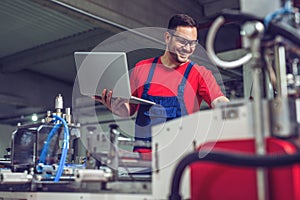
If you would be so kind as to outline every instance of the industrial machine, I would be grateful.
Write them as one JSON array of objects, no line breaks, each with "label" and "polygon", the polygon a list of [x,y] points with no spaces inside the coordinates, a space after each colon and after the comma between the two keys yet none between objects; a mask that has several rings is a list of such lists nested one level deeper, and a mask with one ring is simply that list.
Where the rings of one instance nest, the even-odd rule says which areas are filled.
[{"label": "industrial machine", "polygon": [[[172,181],[169,199],[183,199],[179,187],[184,170],[187,166],[191,166],[191,199],[300,199],[298,190],[300,177],[299,173],[299,160],[300,156],[298,143],[299,137],[299,55],[300,36],[298,18],[300,13],[293,6],[291,1],[285,1],[283,7],[262,17],[255,13],[239,12],[231,10],[224,10],[214,21],[208,33],[206,45],[209,57],[219,66],[226,69],[240,66],[248,63],[253,81],[251,98],[246,104],[251,105],[251,118],[253,138],[239,137],[246,133],[236,134],[235,138],[224,138],[220,136],[217,140],[210,140],[199,144],[196,151],[182,157],[176,168]],[[219,58],[214,52],[214,40],[219,29],[225,21],[234,22],[238,21],[241,25],[242,46],[247,52],[239,59],[232,61],[226,61]],[[241,116],[237,108],[232,109],[230,105],[224,111],[223,117],[231,120],[233,116]],[[229,130],[221,134],[229,134],[233,130]],[[247,126],[241,126],[244,133]],[[232,114],[232,110],[234,115],[226,115],[227,111]],[[258,6],[265,8],[262,4]]]},{"label": "industrial machine", "polygon": [[[0,199],[7,199],[117,199],[168,199],[172,200],[192,198],[218,199],[220,194],[232,199],[238,199],[241,192],[251,192],[250,199],[300,199],[300,195],[297,188],[300,184],[299,152],[300,98],[300,78],[299,59],[300,35],[299,31],[300,19],[298,10],[294,8],[289,0],[284,5],[269,13],[258,16],[253,13],[225,10],[214,22],[209,31],[206,45],[209,56],[218,67],[231,68],[243,65],[250,67],[253,80],[251,99],[234,100],[211,110],[206,110],[152,127],[152,143],[146,143],[137,141],[123,134],[117,124],[111,123],[104,128],[92,123],[81,125],[73,122],[70,109],[63,112],[62,99],[60,95],[56,98],[56,109],[53,113],[49,111],[41,123],[18,126],[12,137],[11,164],[6,168],[0,169]],[[214,53],[214,41],[218,30],[225,21],[236,22],[241,25],[242,47],[247,52],[243,57],[235,61],[223,61]],[[243,177],[247,184],[237,184],[236,191],[223,184],[232,180],[240,181]],[[151,147],[152,151],[131,152],[131,147],[137,145],[147,148]],[[229,171],[229,176],[223,180],[217,179],[219,175]],[[200,165],[205,161],[213,162],[213,164]],[[81,148],[79,140],[83,141],[85,148]],[[227,168],[218,166],[218,163],[226,164]],[[239,175],[232,173],[230,169],[238,171]],[[249,169],[245,173],[241,166]],[[287,167],[278,170],[272,168]],[[226,189],[219,190],[222,186]],[[243,185],[247,186],[246,191]]]},{"label": "industrial machine", "polygon": [[[11,152],[11,158],[10,163],[4,168],[0,168],[0,186],[1,194],[15,197],[19,193],[20,197],[25,198],[30,194],[40,192],[44,195],[48,192],[52,194],[62,193],[82,192],[87,194],[108,193],[113,195],[117,193],[124,194],[130,193],[147,195],[151,193],[151,158],[143,158],[137,153],[122,150],[119,146],[132,146],[135,142],[131,139],[123,137],[122,138],[117,125],[111,124],[107,132],[99,131],[94,125],[83,126],[73,121],[70,108],[63,109],[63,97],[59,94],[55,99],[55,111],[47,111],[45,118],[38,122],[30,124],[18,125],[16,130],[12,133]],[[82,147],[80,139],[81,135],[81,129],[87,130],[86,141],[86,148]],[[141,145],[150,147],[150,144],[145,143]],[[2,196],[5,199],[9,197]]]}]

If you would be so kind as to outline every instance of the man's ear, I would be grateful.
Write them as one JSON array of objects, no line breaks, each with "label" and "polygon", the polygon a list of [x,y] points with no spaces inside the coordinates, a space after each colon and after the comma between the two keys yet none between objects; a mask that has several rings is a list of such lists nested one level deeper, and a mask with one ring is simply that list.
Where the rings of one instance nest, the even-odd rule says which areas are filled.
[{"label": "man's ear", "polygon": [[166,44],[170,42],[171,38],[171,34],[169,32],[165,32],[164,35],[164,39]]}]

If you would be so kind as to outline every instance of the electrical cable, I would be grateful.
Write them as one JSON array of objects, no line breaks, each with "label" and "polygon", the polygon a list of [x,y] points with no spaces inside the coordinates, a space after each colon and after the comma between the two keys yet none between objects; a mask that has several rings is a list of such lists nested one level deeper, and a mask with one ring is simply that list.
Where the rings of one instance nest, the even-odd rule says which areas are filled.
[{"label": "electrical cable", "polygon": [[202,150],[199,152],[194,152],[186,156],[180,161],[175,170],[171,184],[171,189],[169,197],[169,200],[182,200],[181,196],[179,192],[180,184],[183,173],[186,167],[195,162],[207,161],[219,163],[244,167],[268,167],[266,168],[286,166],[293,164],[300,163],[300,151],[294,154],[286,155],[253,155],[237,153],[227,153],[216,151],[208,151]]}]

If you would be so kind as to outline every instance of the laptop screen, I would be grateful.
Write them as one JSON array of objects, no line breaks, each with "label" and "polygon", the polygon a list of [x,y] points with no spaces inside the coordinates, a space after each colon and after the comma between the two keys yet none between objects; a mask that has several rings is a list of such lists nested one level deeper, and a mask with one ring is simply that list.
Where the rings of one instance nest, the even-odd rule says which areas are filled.
[{"label": "laptop screen", "polygon": [[80,93],[87,96],[101,96],[103,89],[113,90],[113,97],[121,97],[127,99],[131,98],[131,93],[127,61],[126,53],[122,52],[76,52],[74,53],[77,72],[77,76],[79,85]]}]

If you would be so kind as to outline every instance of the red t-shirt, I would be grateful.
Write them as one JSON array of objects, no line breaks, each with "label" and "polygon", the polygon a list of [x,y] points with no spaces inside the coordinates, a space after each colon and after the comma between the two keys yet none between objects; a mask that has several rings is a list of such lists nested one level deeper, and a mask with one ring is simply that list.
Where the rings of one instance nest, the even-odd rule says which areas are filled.
[{"label": "red t-shirt", "polygon": [[[201,103],[203,99],[210,107],[212,101],[216,98],[223,95],[223,94],[220,88],[210,70],[207,70],[204,66],[200,66],[195,64],[192,68],[189,74],[184,91],[184,100],[186,107],[188,113],[199,111]],[[178,85],[181,83],[185,71],[189,63],[186,63],[175,68],[169,68],[163,65],[159,57],[151,82],[148,94],[154,96],[177,96]],[[137,97],[141,97],[143,92],[143,87],[148,77],[154,58],[150,58],[150,59],[139,61],[133,69],[130,76],[130,82],[132,91],[132,95]]]}]

